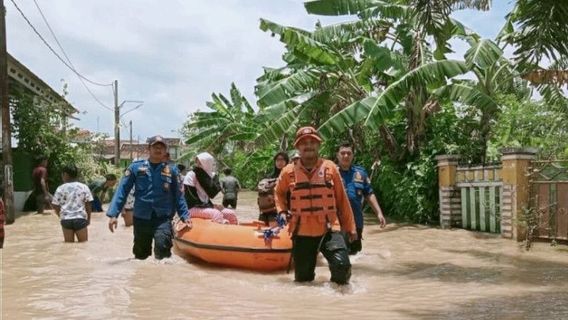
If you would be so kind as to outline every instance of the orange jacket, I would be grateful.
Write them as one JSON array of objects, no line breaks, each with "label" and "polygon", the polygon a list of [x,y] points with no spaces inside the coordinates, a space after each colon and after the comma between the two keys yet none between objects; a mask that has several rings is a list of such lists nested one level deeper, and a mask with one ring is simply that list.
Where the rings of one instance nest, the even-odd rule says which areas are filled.
[{"label": "orange jacket", "polygon": [[[355,233],[355,225],[352,210],[336,165],[329,160],[319,159],[314,168],[310,172],[298,161],[297,165],[289,164],[282,169],[275,188],[275,201],[278,212],[291,211],[292,215],[289,228],[290,232],[303,236],[320,236],[328,232],[328,222],[333,225],[339,217],[341,230]],[[324,181],[330,185],[326,188],[319,185]],[[287,199],[289,191],[291,195],[289,204]],[[313,186],[304,188],[307,183]],[[300,181],[300,185],[295,184]]]}]

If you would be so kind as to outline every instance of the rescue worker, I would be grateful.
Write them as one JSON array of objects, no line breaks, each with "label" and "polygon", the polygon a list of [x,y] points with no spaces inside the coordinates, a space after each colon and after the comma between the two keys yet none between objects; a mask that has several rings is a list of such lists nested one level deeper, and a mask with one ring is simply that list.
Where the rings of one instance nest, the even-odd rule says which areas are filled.
[{"label": "rescue worker", "polygon": [[[315,276],[315,270],[317,255],[321,251],[328,262],[331,275],[331,281],[340,284],[348,284],[351,274],[351,265],[349,259],[347,246],[344,234],[332,231],[332,226],[338,219],[342,231],[348,234],[350,241],[355,240],[357,236],[352,212],[337,166],[331,161],[319,158],[319,148],[322,141],[314,127],[302,127],[297,131],[294,145],[299,152],[300,158],[296,164],[289,164],[282,169],[275,188],[275,201],[279,215],[278,219],[283,221],[290,212],[289,229],[293,242],[292,256],[295,262],[295,281],[300,282],[312,281]],[[290,197],[289,203],[287,199],[288,192]]]},{"label": "rescue worker", "polygon": [[125,204],[130,191],[135,185],[135,192],[133,228],[134,238],[133,253],[136,259],[145,259],[151,255],[153,238],[154,242],[154,255],[156,259],[163,259],[171,256],[172,238],[172,230],[171,221],[176,210],[184,226],[191,228],[187,205],[182,192],[182,185],[177,167],[164,162],[164,158],[167,148],[164,138],[158,135],[148,139],[149,159],[136,161],[131,164],[126,170],[115,193],[107,213],[109,220],[108,225],[112,233],[117,227],[117,219]]},{"label": "rescue worker", "polygon": [[363,199],[370,205],[377,217],[381,227],[385,227],[386,223],[383,213],[371,186],[369,177],[365,169],[360,166],[353,165],[354,154],[352,145],[348,143],[342,143],[338,150],[337,156],[340,172],[352,209],[356,226],[357,234],[357,240],[350,243],[350,255],[356,254],[362,250],[362,234],[364,225],[363,212]]}]

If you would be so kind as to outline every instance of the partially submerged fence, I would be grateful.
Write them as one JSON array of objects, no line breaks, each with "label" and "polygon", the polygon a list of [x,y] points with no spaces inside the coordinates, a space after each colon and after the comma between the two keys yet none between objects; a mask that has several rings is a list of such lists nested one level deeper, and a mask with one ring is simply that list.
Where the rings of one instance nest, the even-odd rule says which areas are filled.
[{"label": "partially submerged fence", "polygon": [[463,167],[457,166],[456,186],[460,196],[461,218],[463,228],[477,231],[498,233],[501,229],[500,223],[501,219],[502,195],[501,166],[495,166]]},{"label": "partially submerged fence", "polygon": [[[535,157],[535,150],[510,148],[504,149],[500,165],[482,166],[459,166],[459,156],[453,155],[437,156],[439,179],[440,216],[440,223],[443,228],[454,227],[486,232],[500,233],[505,238],[524,239],[526,232],[525,213],[530,210],[532,203],[531,185],[541,183],[529,177]],[[563,232],[564,228],[568,228],[568,218],[565,214],[561,219],[552,219],[563,226],[555,228]],[[551,218],[552,207],[548,206],[548,212]],[[568,191],[568,184],[560,189]],[[554,218],[559,216],[558,211],[554,211]],[[557,190],[555,194],[558,195],[558,188],[546,190]],[[563,212],[568,211],[568,202],[566,208]],[[565,181],[568,182],[568,174]],[[543,201],[541,196],[539,201]]]}]

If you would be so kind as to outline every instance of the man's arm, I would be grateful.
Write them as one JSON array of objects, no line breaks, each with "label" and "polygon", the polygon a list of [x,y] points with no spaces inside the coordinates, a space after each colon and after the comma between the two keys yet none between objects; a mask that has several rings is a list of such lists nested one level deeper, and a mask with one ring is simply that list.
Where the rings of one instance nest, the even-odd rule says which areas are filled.
[{"label": "man's arm", "polygon": [[342,230],[350,234],[351,237],[356,236],[356,229],[354,219],[354,217],[350,203],[345,190],[344,185],[339,173],[338,169],[334,166],[329,168],[332,170],[332,176],[334,187],[335,197],[336,201],[337,213]]},{"label": "man's arm", "polygon": [[370,205],[379,220],[381,228],[382,226],[383,228],[386,224],[386,219],[385,219],[381,208],[374,193],[371,193],[365,197],[366,202]]},{"label": "man's arm", "polygon": [[94,200],[91,192],[89,187],[85,185],[85,197],[84,202],[85,208],[87,215],[87,219],[90,224],[91,219],[92,205],[92,201]]},{"label": "man's arm", "polygon": [[55,193],[52,199],[51,205],[55,212],[58,217],[60,217],[60,212],[61,208],[60,203],[61,205],[61,198],[60,189],[58,188]]},{"label": "man's arm", "polygon": [[44,167],[41,173],[40,184],[42,188],[42,190],[44,194],[48,194],[49,193],[48,189],[47,180],[46,182],[47,171]]},{"label": "man's arm", "polygon": [[369,204],[379,220],[380,226],[383,227],[386,225],[386,220],[381,209],[377,199],[371,186],[371,182],[368,176],[367,172],[364,172],[364,189],[363,189],[365,201]]},{"label": "man's arm", "polygon": [[287,194],[289,190],[289,176],[284,169],[283,169],[276,183],[274,191],[274,197],[276,208],[278,213],[283,213],[281,212],[287,213],[289,209],[287,199]]},{"label": "man's arm", "polygon": [[87,215],[87,219],[89,223],[91,220],[91,218],[92,206],[90,201],[86,201],[88,202],[85,202],[85,208]]}]

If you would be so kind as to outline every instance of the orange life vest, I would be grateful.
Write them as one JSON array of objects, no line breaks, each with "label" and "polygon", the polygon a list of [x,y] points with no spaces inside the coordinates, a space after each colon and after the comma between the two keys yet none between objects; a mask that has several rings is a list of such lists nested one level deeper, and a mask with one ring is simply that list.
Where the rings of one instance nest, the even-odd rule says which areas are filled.
[{"label": "orange life vest", "polygon": [[[289,173],[290,177],[290,183],[289,187],[290,193],[290,211],[293,218],[299,219],[301,224],[302,217],[318,217],[319,222],[323,224],[329,224],[337,221],[337,212],[333,181],[332,177],[323,161],[317,169],[313,171],[310,178],[299,166],[295,166],[294,170]],[[326,227],[330,228],[330,224]]]}]

